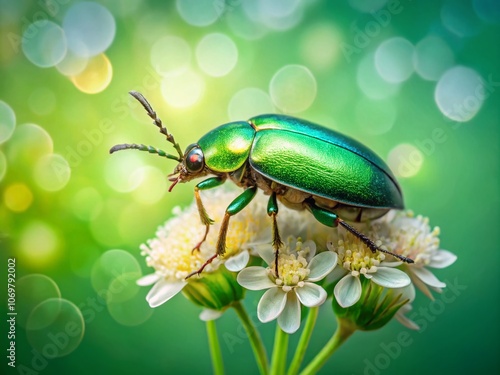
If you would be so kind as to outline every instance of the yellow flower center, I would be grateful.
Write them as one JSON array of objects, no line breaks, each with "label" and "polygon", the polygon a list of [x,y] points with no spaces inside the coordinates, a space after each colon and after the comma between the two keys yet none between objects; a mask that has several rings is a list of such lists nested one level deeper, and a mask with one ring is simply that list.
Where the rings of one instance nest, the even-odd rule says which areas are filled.
[{"label": "yellow flower center", "polygon": [[[189,274],[199,269],[209,256],[206,251],[192,251],[197,239],[203,237],[203,230],[196,226],[189,228],[182,219],[183,215],[172,220],[169,224],[178,224],[169,228],[163,228],[166,236],[160,236],[148,242],[148,246],[142,246],[143,255],[146,255],[146,261],[147,265],[154,268],[157,273],[161,275],[166,279],[171,281],[182,280]],[[186,225],[181,229],[180,225]],[[179,227],[179,230],[174,229]]]},{"label": "yellow flower center", "polygon": [[275,267],[275,261],[270,265],[268,269],[271,278],[277,285],[282,287],[285,292],[289,291],[294,287],[301,287],[304,285],[304,281],[308,276],[310,272],[306,257],[310,251],[309,247],[302,248],[302,243],[299,238],[296,243],[295,253],[290,253],[290,246],[289,246],[280,252],[278,260],[278,270],[279,276],[277,279],[274,273]]},{"label": "yellow flower center", "polygon": [[396,253],[413,259],[416,265],[423,266],[428,265],[437,250],[438,252],[440,243],[439,237],[440,231],[439,227],[435,227],[431,230],[429,223],[429,219],[420,215],[415,218],[411,211],[407,211],[398,214],[391,222],[388,231],[381,230],[384,235],[379,234],[375,231],[374,236],[387,245],[388,249]]},{"label": "yellow flower center", "polygon": [[[385,258],[384,254],[380,252],[373,253],[369,248],[356,237],[349,233],[344,236],[344,238],[338,241],[338,247],[337,251],[338,255],[338,264],[348,271],[354,276],[358,276],[361,274],[373,273],[377,271],[377,267]],[[380,246],[380,243],[375,243],[379,246]]]}]

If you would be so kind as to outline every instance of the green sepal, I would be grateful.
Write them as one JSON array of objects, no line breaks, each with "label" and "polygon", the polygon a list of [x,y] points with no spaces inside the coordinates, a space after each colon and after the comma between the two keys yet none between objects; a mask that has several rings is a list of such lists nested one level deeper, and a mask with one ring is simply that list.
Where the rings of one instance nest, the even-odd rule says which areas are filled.
[{"label": "green sepal", "polygon": [[184,296],[196,304],[214,310],[221,310],[244,297],[245,290],[238,283],[236,279],[236,273],[228,271],[224,265],[221,265],[216,272],[206,273],[200,278],[190,278],[188,284],[183,288],[182,292]]},{"label": "green sepal", "polygon": [[400,308],[410,300],[402,300],[402,293],[393,289],[381,287],[368,279],[362,277],[362,293],[358,302],[352,306],[347,308],[340,307],[335,298],[332,299],[332,304],[333,310],[339,319],[348,321],[359,330],[368,331],[379,329],[389,322]]}]

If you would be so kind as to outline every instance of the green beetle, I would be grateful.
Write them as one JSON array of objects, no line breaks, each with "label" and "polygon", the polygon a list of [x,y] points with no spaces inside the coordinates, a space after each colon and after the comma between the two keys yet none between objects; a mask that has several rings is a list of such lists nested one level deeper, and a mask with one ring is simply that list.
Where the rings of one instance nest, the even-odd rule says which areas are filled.
[{"label": "green beetle", "polygon": [[278,273],[278,253],[282,243],[277,226],[278,200],[287,207],[298,210],[308,209],[320,223],[333,227],[340,225],[355,235],[373,251],[381,251],[392,255],[405,262],[414,263],[411,259],[377,247],[374,242],[346,222],[363,222],[381,217],[391,209],[404,209],[402,193],[397,181],[388,167],[376,154],[360,143],[340,133],[294,117],[273,114],[256,116],[247,121],[233,122],[219,126],[202,137],[197,143],[189,145],[184,153],[158,117],[148,102],[140,93],[132,91],[131,95],[141,103],[154,123],[174,146],[179,156],[172,155],[151,146],[132,144],[120,144],[111,148],[110,153],[126,149],[136,149],[160,155],[180,162],[168,179],[173,182],[169,191],[178,183],[213,174],[195,186],[195,197],[201,220],[206,227],[204,238],[193,248],[198,250],[206,238],[212,221],[204,208],[199,191],[213,188],[221,185],[228,179],[244,189],[243,193],[233,200],[226,209],[218,238],[216,252],[199,270],[188,276],[201,273],[206,265],[225,252],[225,241],[230,218],[249,204],[259,188],[270,196],[267,211],[273,222],[273,244],[276,256],[274,272]]}]

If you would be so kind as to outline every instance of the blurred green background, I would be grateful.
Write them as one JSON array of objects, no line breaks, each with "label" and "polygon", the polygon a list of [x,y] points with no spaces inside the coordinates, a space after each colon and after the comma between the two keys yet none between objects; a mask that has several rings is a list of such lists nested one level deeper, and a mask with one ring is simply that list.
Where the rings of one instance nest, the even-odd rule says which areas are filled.
[{"label": "blurred green background", "polygon": [[[7,301],[7,258],[16,257],[17,296],[16,369],[9,368],[4,354],[1,373],[39,374],[120,374],[211,373],[205,327],[198,317],[200,310],[180,296],[152,311],[144,299],[148,288],[137,288],[133,281],[148,270],[138,248],[170,216],[173,206],[191,203],[193,183],[177,187],[168,195],[166,176],[176,163],[132,151],[109,157],[108,148],[117,143],[144,143],[171,150],[141,109],[127,94],[130,89],[143,92],[183,148],[219,124],[267,112],[285,113],[311,120],[353,136],[380,154],[390,165],[403,187],[407,206],[441,227],[441,245],[459,256],[453,267],[435,272],[450,287],[433,302],[418,293],[413,317],[423,328],[402,343],[400,333],[408,331],[395,321],[377,332],[356,333],[327,364],[322,373],[353,374],[496,373],[500,370],[498,254],[499,194],[500,3],[494,0],[448,1],[391,1],[205,0],[151,1],[145,0],[81,2],[69,0],[0,0],[0,230],[2,301]],[[248,343],[234,313],[230,310],[217,322],[227,373],[253,373],[257,371]],[[323,306],[307,359],[320,349],[336,326],[329,304]],[[2,350],[8,349],[6,303],[2,302]],[[274,325],[258,325],[268,348],[272,343]],[[245,302],[254,315],[260,293],[249,293]],[[57,307],[60,319],[52,321],[46,313]],[[119,291],[105,301],[106,293],[113,289]]]}]

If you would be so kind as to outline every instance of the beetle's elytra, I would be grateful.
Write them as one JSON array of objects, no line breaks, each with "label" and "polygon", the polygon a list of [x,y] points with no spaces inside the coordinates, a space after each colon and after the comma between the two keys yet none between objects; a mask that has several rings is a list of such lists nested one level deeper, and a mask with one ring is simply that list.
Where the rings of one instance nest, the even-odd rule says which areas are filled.
[{"label": "beetle's elytra", "polygon": [[205,266],[218,256],[225,253],[225,241],[230,218],[250,203],[258,188],[270,196],[267,211],[273,222],[273,245],[276,253],[275,272],[278,272],[278,252],[282,244],[277,225],[278,201],[288,207],[297,210],[309,210],[320,223],[332,227],[340,225],[358,237],[374,252],[382,251],[411,264],[413,260],[379,248],[367,237],[345,222],[362,222],[383,216],[391,209],[404,209],[402,192],[394,176],[384,161],[368,148],[351,138],[329,129],[294,117],[274,114],[256,116],[247,121],[233,122],[219,126],[206,134],[196,143],[189,145],[183,153],[175,139],[166,129],[146,99],[139,92],[130,91],[131,95],[141,103],[154,123],[174,146],[178,155],[172,155],[151,146],[132,144],[120,144],[111,148],[110,153],[126,149],[138,149],[179,161],[169,179],[172,183],[169,192],[176,184],[208,175],[213,175],[195,186],[195,197],[201,220],[206,227],[205,236],[193,249],[198,249],[204,241],[213,222],[204,208],[199,191],[219,186],[229,179],[244,190],[227,208],[218,237],[216,253],[197,271],[188,277],[202,272]]}]

